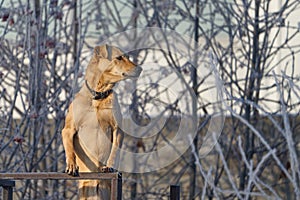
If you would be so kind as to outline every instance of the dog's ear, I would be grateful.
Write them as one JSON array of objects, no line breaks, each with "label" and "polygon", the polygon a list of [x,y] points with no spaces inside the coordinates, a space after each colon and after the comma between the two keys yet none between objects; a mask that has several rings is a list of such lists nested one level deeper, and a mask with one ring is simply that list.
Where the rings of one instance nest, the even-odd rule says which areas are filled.
[{"label": "dog's ear", "polygon": [[104,44],[106,45],[96,46],[94,49],[94,55],[99,58],[104,58],[110,60],[112,59],[112,55],[111,51],[112,47],[108,45]]},{"label": "dog's ear", "polygon": [[105,44],[106,45],[96,46],[94,49],[94,55],[98,58],[104,58],[110,60],[111,60],[116,57],[122,55],[123,55],[123,53],[119,48]]}]

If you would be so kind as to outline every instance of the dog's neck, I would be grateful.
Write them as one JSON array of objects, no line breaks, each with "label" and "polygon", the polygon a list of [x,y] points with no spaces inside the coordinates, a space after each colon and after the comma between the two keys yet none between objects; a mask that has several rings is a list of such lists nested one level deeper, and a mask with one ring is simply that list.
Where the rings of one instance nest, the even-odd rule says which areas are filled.
[{"label": "dog's neck", "polygon": [[86,79],[85,83],[87,88],[92,95],[92,99],[95,100],[103,100],[105,99],[113,93],[112,87],[113,89],[114,84],[103,84],[103,80],[102,82],[100,78],[100,80],[94,90],[90,85]]}]

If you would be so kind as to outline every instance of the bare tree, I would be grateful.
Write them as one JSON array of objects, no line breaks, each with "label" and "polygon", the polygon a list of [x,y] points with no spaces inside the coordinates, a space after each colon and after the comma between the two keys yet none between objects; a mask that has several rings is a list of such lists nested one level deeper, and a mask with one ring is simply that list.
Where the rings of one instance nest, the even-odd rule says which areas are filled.
[{"label": "bare tree", "polygon": [[[33,1],[0,1],[0,69],[0,130],[1,172],[40,171],[64,171],[64,155],[60,134],[65,112],[83,78],[84,68],[90,57],[92,48],[117,33],[135,28],[155,27],[177,31],[182,37],[187,36],[193,39],[182,46],[197,53],[187,59],[172,51],[176,45],[168,43],[166,36],[155,42],[167,44],[169,51],[147,48],[130,52],[137,63],[143,65],[149,61],[160,64],[161,68],[150,72],[162,78],[172,77],[170,71],[180,75],[180,79],[195,92],[197,102],[193,102],[193,111],[200,119],[195,123],[198,128],[190,149],[172,164],[154,172],[139,175],[128,173],[124,174],[123,199],[168,199],[168,185],[173,184],[181,184],[183,199],[228,198],[252,199],[260,198],[299,199],[299,112],[300,94],[299,81],[299,23],[295,20],[300,4],[298,0],[287,0],[277,7],[273,1],[261,0],[215,0],[177,1],[173,0],[149,1],[142,0],[126,1],[119,0],[103,1],[37,0]],[[170,113],[165,125],[157,135],[139,140],[128,135],[124,148],[136,152],[149,152],[159,149],[161,144],[172,139],[180,123],[180,105],[178,101],[184,97],[179,95],[177,100],[164,111]],[[215,139],[216,148],[204,158],[199,158],[201,147],[206,143],[205,136],[214,113],[214,106],[220,105],[219,99],[213,100],[209,94],[217,87],[208,80],[217,70],[224,86],[226,120],[221,136]],[[136,90],[134,98],[125,96],[130,102],[135,120],[142,127],[152,122],[148,108],[165,105],[172,101],[158,101],[154,95],[173,96],[157,86],[163,83],[160,79],[152,79],[150,84]],[[17,193],[19,199],[64,198],[76,198],[76,188],[68,187],[71,182],[36,181],[38,182],[22,182]],[[131,41],[138,36],[136,32],[123,40]],[[145,66],[145,75],[150,74]]]}]

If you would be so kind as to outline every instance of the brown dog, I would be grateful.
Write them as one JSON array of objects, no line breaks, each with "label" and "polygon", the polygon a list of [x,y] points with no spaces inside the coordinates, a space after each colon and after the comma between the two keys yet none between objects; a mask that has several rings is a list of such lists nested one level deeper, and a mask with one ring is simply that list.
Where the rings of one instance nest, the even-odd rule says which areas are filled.
[{"label": "brown dog", "polygon": [[[76,176],[80,172],[108,172],[112,169],[118,168],[118,148],[120,148],[122,142],[123,134],[118,127],[117,121],[113,113],[113,100],[114,96],[113,92],[113,88],[116,83],[127,78],[138,77],[142,69],[137,66],[126,57],[118,48],[106,45],[95,47],[93,56],[88,65],[85,78],[85,83],[75,97],[69,108],[65,121],[65,125],[62,131],[62,136],[66,159],[66,173]],[[80,199],[110,199],[110,185],[108,181],[85,180],[79,182],[79,191]]]}]

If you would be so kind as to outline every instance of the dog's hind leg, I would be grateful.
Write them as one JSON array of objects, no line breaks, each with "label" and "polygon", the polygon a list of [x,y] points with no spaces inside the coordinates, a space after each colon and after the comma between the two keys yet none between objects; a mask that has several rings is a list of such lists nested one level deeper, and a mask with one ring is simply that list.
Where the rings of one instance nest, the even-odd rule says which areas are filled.
[{"label": "dog's hind leg", "polygon": [[97,180],[80,180],[79,183],[79,199],[82,200],[109,200],[110,198],[110,186],[108,182],[109,181]]},{"label": "dog's hind leg", "polygon": [[[80,180],[79,183],[79,199],[82,200],[86,199],[89,200],[109,200],[110,198],[110,180]],[[79,166],[79,173],[86,172],[100,172],[101,164],[101,163],[91,156],[89,156],[82,146],[78,137],[76,135],[74,138],[74,144],[75,148],[77,165]]]}]

